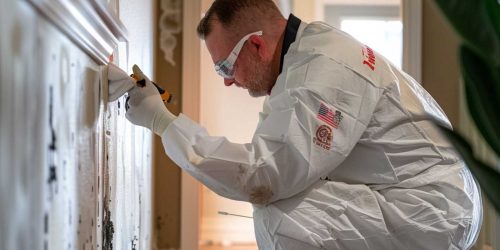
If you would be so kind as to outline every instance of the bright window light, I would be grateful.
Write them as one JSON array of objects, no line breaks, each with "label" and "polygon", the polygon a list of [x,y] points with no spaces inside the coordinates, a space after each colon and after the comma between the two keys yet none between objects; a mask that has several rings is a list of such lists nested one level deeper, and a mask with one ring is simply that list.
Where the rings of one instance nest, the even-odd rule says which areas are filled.
[{"label": "bright window light", "polygon": [[385,57],[398,68],[401,68],[402,62],[402,22],[398,20],[362,19],[351,18],[341,19],[341,30],[345,31],[361,42],[367,45]]}]

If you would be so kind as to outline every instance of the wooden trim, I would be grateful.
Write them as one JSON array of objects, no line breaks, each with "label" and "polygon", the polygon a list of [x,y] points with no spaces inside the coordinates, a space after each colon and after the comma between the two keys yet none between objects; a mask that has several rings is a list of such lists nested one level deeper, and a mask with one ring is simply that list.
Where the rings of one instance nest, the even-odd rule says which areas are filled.
[{"label": "wooden trim", "polygon": [[118,41],[126,41],[126,30],[124,26],[116,16],[108,9],[96,0],[84,1],[60,1],[38,0],[27,0],[39,13],[50,21],[53,25],[59,29],[83,51],[94,60],[101,65],[107,64],[109,57],[118,46]]},{"label": "wooden trim", "polygon": [[[202,1],[183,1],[183,33],[182,48],[183,46],[182,61],[182,112],[198,123],[200,119],[200,99],[201,45],[200,40],[195,33],[197,24],[201,17],[202,9]],[[199,246],[199,233],[201,200],[200,183],[183,170],[181,173],[181,233],[180,250],[197,250]]]},{"label": "wooden trim", "polygon": [[402,12],[403,34],[403,52],[402,69],[414,78],[417,82],[422,83],[422,0],[402,0]]}]

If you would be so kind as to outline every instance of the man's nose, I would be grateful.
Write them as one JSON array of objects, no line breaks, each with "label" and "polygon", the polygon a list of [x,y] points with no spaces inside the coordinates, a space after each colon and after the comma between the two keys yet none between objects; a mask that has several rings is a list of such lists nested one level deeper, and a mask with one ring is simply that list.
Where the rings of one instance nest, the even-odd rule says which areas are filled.
[{"label": "man's nose", "polygon": [[234,83],[234,79],[226,79],[225,77],[224,82],[225,86],[229,86],[228,87],[232,85]]}]

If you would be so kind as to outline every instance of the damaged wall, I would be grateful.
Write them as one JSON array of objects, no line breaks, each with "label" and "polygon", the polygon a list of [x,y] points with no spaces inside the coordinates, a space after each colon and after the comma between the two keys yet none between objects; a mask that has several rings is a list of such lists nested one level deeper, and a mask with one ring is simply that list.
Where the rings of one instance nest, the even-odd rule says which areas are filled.
[{"label": "damaged wall", "polygon": [[146,74],[152,75],[152,1],[104,1],[69,1],[63,2],[39,0],[27,1],[1,0],[0,5],[0,119],[0,249],[149,249],[151,237],[151,133],[144,129],[133,126],[125,118],[124,97],[110,104],[106,102],[107,89],[100,70],[107,60],[108,52],[114,51],[115,61],[128,71],[133,63],[139,64]]}]

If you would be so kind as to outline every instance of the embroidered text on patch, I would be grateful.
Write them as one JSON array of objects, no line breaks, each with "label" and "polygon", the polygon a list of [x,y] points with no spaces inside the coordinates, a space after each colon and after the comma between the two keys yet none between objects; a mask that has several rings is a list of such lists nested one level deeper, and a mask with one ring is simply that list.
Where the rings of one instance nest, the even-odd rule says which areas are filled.
[{"label": "embroidered text on patch", "polygon": [[366,65],[373,71],[375,70],[375,66],[376,58],[373,50],[369,47],[365,45],[362,49],[362,53],[364,57],[364,59],[363,64]]},{"label": "embroidered text on patch", "polygon": [[338,128],[339,125],[343,117],[341,112],[337,110],[335,113],[328,107],[324,104],[320,102],[320,108],[317,115],[317,118],[323,121],[334,128]]},{"label": "embroidered text on patch", "polygon": [[332,132],[332,128],[326,125],[322,125],[318,127],[318,128],[315,135],[316,135],[313,139],[313,141],[316,145],[321,147],[327,150],[330,150],[332,142],[333,137]]}]

